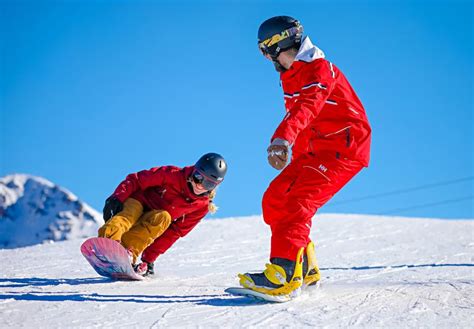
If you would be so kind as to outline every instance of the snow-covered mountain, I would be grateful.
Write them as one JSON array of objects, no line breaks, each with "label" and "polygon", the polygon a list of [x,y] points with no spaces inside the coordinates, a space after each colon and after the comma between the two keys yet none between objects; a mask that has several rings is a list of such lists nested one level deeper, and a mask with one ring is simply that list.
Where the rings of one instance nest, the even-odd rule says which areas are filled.
[{"label": "snow-covered mountain", "polygon": [[322,275],[322,283],[319,289],[306,291],[296,300],[282,304],[263,304],[244,298],[231,296],[224,293],[225,288],[238,285],[236,274],[241,272],[263,270],[268,258],[270,232],[260,216],[203,221],[188,235],[180,240],[166,253],[158,258],[155,264],[157,275],[140,282],[111,281],[96,274],[80,253],[81,239],[14,249],[0,249],[0,328],[235,328],[472,328],[474,312],[474,220],[444,220],[352,215],[321,214],[315,217],[311,236],[315,243]]},{"label": "snow-covered mountain", "polygon": [[95,234],[102,220],[100,214],[89,206],[81,201],[73,194],[67,190],[58,186],[43,178],[28,175],[16,174],[0,178],[0,248],[13,248],[32,245],[48,241],[59,241],[90,236]]}]

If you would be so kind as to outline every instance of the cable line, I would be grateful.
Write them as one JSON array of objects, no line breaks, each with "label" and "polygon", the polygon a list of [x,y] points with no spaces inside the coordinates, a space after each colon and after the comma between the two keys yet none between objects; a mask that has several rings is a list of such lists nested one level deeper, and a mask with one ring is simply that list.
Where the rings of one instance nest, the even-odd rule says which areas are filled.
[{"label": "cable line", "polygon": [[382,193],[369,195],[361,197],[344,200],[327,205],[326,207],[337,206],[349,203],[361,201],[370,199],[374,199],[388,196],[392,195],[396,195],[403,194],[416,191],[442,186],[451,185],[466,181],[473,180],[474,176],[467,177],[446,181],[435,183],[427,184],[405,189],[401,189]]},{"label": "cable line", "polygon": [[406,211],[410,210],[426,208],[445,204],[459,202],[467,200],[472,200],[474,196],[467,196],[455,199],[444,200],[432,203],[416,205],[408,207],[395,209],[380,213],[384,215],[397,213]]}]

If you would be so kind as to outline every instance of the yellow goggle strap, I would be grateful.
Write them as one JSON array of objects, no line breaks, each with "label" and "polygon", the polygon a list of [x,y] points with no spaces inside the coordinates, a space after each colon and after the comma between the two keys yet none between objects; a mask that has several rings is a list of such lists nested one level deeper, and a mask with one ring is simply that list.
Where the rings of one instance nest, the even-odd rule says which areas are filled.
[{"label": "yellow goggle strap", "polygon": [[296,35],[300,32],[301,32],[301,26],[299,23],[297,26],[287,29],[278,34],[276,34],[269,38],[259,43],[259,47],[262,48],[268,48],[287,38],[291,36]]}]

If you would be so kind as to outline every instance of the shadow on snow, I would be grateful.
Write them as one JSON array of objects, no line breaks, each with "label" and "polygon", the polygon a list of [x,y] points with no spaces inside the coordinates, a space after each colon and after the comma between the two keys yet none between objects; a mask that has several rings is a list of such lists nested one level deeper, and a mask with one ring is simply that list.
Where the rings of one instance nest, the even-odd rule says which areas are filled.
[{"label": "shadow on snow", "polygon": [[[86,301],[95,302],[119,302],[142,303],[194,303],[202,305],[223,306],[242,306],[255,304],[255,301],[244,298],[234,298],[226,294],[214,295],[187,295],[183,296],[173,295],[168,296],[162,295],[107,295],[95,293],[90,294],[86,293],[50,292],[28,292],[24,293],[18,292],[7,292],[5,293],[0,293],[0,300],[6,300],[11,299],[21,301],[48,301],[52,302],[73,301],[82,302]],[[103,277],[85,278],[78,278],[72,279],[62,278],[56,279],[31,277],[33,278],[0,278],[0,288],[12,288],[35,287],[69,285],[73,286],[116,282],[118,281]],[[123,281],[127,283],[132,281]]]},{"label": "shadow on snow", "polygon": [[74,285],[93,284],[111,282],[113,280],[108,278],[102,277],[69,279],[65,278],[54,279],[46,278],[38,278],[34,277],[32,278],[0,278],[0,288],[15,288],[29,286],[52,286],[63,285],[61,284],[76,286]]},{"label": "shadow on snow", "polygon": [[[118,281],[104,277],[82,278],[60,278],[56,279],[46,278],[40,278],[34,277],[32,278],[0,278],[0,288],[15,288],[29,286],[46,286],[69,285],[73,286],[87,284],[98,284]],[[366,270],[395,269],[400,268],[413,268],[458,267],[474,267],[474,264],[466,263],[461,263],[459,264],[409,264],[386,266],[382,265],[378,266],[366,266],[344,267],[330,267],[320,268],[321,271],[338,270],[357,270],[355,271]],[[131,281],[123,281],[126,282],[133,282]]]},{"label": "shadow on snow", "polygon": [[410,265],[406,264],[401,265],[383,266],[384,265],[376,266],[370,266],[348,267],[334,267],[320,268],[321,271],[328,270],[370,270],[385,269],[408,268],[422,268],[433,267],[431,268],[440,267],[474,267],[474,264],[464,263],[459,264],[414,264]]},{"label": "shadow on snow", "polygon": [[247,298],[230,298],[223,295],[192,295],[182,296],[172,295],[168,296],[162,295],[108,295],[95,293],[89,294],[53,292],[29,293],[22,293],[8,292],[4,294],[0,294],[0,300],[6,300],[11,299],[19,301],[65,302],[66,301],[85,302],[120,302],[156,304],[195,303],[199,305],[224,306],[240,306],[255,305],[256,302]]},{"label": "shadow on snow", "polygon": [[[257,305],[263,303],[249,298],[231,296],[226,294],[208,295],[192,295],[184,296],[172,295],[168,296],[162,295],[107,295],[94,293],[90,294],[86,293],[48,292],[22,293],[14,292],[7,292],[0,295],[0,300],[4,300],[11,299],[25,301],[49,301],[53,302],[72,301],[82,302],[86,301],[93,302],[119,302],[142,303],[195,303],[199,305],[222,306],[248,306]],[[34,287],[43,286],[56,286],[64,284],[74,286],[81,285],[107,283],[116,281],[108,278],[98,277],[93,278],[60,279],[38,278],[0,278],[0,288],[16,288],[30,286]],[[401,268],[453,267],[474,267],[474,264],[464,263],[459,264],[431,264],[379,266],[337,267],[333,267],[321,268],[321,271],[328,270],[375,270]]]}]

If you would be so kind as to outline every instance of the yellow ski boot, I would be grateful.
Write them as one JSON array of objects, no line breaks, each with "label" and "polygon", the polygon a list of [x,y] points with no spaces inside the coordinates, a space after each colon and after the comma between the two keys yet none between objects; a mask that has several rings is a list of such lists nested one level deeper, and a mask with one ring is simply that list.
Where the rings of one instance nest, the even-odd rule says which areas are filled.
[{"label": "yellow ski boot", "polygon": [[248,273],[238,275],[240,279],[240,284],[242,287],[268,295],[275,296],[285,296],[292,298],[297,297],[301,292],[301,288],[303,281],[303,276],[302,259],[304,248],[301,248],[298,253],[295,261],[282,258],[272,258],[270,264],[266,264],[265,272],[252,274]]},{"label": "yellow ski boot", "polygon": [[320,280],[320,274],[315,253],[315,247],[313,242],[310,242],[305,249],[304,259],[303,266],[303,287],[317,285]]}]

